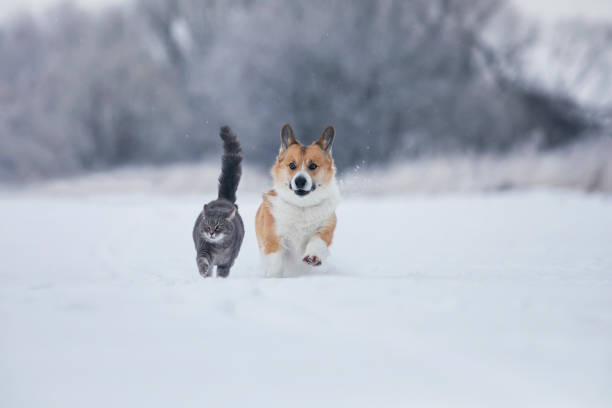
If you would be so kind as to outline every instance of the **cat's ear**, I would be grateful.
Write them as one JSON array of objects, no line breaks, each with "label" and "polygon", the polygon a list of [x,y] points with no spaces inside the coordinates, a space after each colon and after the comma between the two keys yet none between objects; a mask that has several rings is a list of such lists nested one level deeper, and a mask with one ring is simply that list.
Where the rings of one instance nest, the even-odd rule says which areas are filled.
[{"label": "cat's ear", "polygon": [[232,221],[234,219],[236,212],[237,208],[234,204],[234,206],[231,212],[226,219],[229,221]]},{"label": "cat's ear", "polygon": [[335,130],[333,126],[329,126],[325,128],[320,137],[315,143],[321,147],[327,153],[331,154],[332,147],[335,136]]},{"label": "cat's ear", "polygon": [[285,124],[282,128],[281,133],[281,146],[280,150],[281,152],[285,150],[290,146],[294,144],[298,143],[294,135],[294,134],[293,130],[289,124]]},{"label": "cat's ear", "polygon": [[205,204],[203,208],[203,214],[207,214],[206,213],[208,209],[208,204]]}]

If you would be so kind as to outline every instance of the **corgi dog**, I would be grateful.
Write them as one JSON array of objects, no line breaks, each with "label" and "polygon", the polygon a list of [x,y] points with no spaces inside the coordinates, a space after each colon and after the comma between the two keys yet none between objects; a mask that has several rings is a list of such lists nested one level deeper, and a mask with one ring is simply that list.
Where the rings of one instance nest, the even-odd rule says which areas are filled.
[{"label": "corgi dog", "polygon": [[318,140],[307,146],[297,140],[290,125],[286,123],[281,130],[281,142],[279,154],[271,172],[273,178],[274,188],[263,195],[263,200],[256,214],[256,233],[259,246],[263,259],[266,277],[279,277],[300,273],[322,265],[327,259],[337,220],[335,212],[340,198],[339,190],[335,177],[336,170],[332,156],[332,147],[336,131],[331,125],[325,129]]}]

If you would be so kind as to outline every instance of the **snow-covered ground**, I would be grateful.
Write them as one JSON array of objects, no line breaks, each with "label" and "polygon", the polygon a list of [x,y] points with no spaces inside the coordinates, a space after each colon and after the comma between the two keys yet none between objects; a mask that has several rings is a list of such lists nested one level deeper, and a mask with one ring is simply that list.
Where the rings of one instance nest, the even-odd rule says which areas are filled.
[{"label": "snow-covered ground", "polygon": [[253,218],[259,196],[242,193],[238,201],[248,230],[243,249],[229,279],[202,279],[197,273],[190,234],[193,220],[204,199],[213,194],[94,194],[4,193],[0,198],[0,407],[325,407],[357,406],[612,407],[612,197],[542,191],[482,194],[414,195],[345,198],[339,209],[337,236],[328,270],[290,279],[263,279],[253,229]]},{"label": "snow-covered ground", "polygon": [[[395,161],[384,168],[356,166],[343,171],[340,175],[341,190],[352,194],[373,195],[396,193],[473,193],[517,189],[567,189],[576,191],[612,193],[612,136],[586,139],[580,143],[549,151],[538,151],[534,146],[526,146],[503,155],[487,154],[470,154],[442,155]],[[190,164],[183,163],[161,166],[135,166],[79,175],[69,178],[49,180],[22,186],[13,186],[11,190],[33,194],[69,196],[96,193],[111,194],[123,194],[136,191],[152,194],[194,194],[215,189],[219,172],[219,161],[214,160]],[[240,188],[241,193],[259,194],[270,187],[269,175],[259,167],[247,163],[244,167]],[[0,192],[9,188],[0,184]]]}]

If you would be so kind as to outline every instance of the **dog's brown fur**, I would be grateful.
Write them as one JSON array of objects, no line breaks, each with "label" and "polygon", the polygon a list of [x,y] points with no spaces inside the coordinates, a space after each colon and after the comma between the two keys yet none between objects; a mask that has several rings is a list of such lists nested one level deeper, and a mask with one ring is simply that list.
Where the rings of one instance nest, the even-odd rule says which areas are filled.
[{"label": "dog's brown fur", "polygon": [[275,228],[275,222],[271,212],[271,204],[268,197],[271,196],[276,196],[276,192],[273,189],[263,195],[263,202],[260,206],[256,214],[256,233],[258,242],[265,255],[277,252],[280,248],[280,238],[276,235]]}]

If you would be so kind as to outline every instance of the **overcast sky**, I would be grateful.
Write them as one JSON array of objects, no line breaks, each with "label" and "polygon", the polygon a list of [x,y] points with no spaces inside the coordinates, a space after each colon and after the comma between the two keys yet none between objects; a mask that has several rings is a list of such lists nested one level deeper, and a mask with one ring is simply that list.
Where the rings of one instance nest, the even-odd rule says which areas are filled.
[{"label": "overcast sky", "polygon": [[[529,15],[538,19],[545,21],[552,22],[573,17],[580,17],[592,20],[603,20],[612,21],[612,0],[511,0]],[[27,9],[39,12],[53,3],[58,3],[62,0],[0,0],[0,18],[4,19],[20,10]],[[72,0],[88,8],[99,8],[110,4],[123,3],[131,0]]]}]

